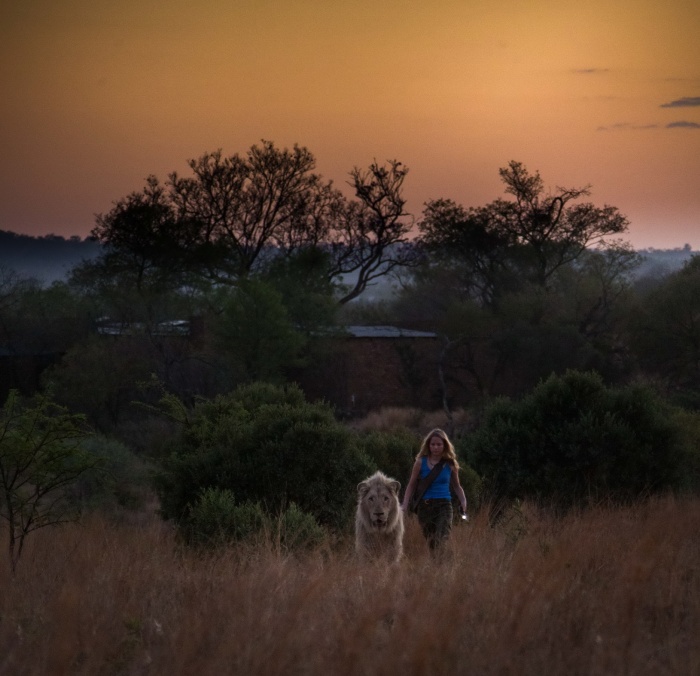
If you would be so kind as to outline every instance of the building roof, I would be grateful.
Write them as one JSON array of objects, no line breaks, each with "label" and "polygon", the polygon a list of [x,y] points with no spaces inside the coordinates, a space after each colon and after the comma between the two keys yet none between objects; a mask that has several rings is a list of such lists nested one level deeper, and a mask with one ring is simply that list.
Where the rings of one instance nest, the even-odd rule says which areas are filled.
[{"label": "building roof", "polygon": [[150,335],[167,336],[187,336],[190,332],[190,320],[170,320],[159,322],[151,326],[148,326],[141,322],[123,323],[125,322],[112,321],[107,318],[103,318],[97,321],[96,331],[99,335],[122,336],[144,334],[148,332]]},{"label": "building roof", "polygon": [[422,331],[407,329],[391,326],[376,326],[353,325],[344,327],[346,332],[356,338],[437,338],[437,333]]}]

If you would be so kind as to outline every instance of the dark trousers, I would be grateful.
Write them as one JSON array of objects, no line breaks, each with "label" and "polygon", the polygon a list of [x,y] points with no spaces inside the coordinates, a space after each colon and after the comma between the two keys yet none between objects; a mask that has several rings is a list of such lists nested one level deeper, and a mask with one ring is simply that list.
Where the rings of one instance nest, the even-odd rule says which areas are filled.
[{"label": "dark trousers", "polygon": [[431,552],[436,552],[440,550],[448,538],[451,530],[453,515],[452,501],[445,499],[420,500],[417,512],[418,519],[422,532],[428,543]]}]

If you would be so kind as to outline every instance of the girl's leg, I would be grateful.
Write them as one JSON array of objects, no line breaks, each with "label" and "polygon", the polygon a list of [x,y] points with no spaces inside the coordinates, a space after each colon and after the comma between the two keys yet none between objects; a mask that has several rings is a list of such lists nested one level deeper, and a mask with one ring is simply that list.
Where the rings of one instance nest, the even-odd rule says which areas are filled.
[{"label": "girl's leg", "polygon": [[433,523],[434,527],[433,534],[433,542],[430,548],[435,551],[441,550],[449,538],[451,530],[453,517],[453,509],[451,503],[438,504]]}]

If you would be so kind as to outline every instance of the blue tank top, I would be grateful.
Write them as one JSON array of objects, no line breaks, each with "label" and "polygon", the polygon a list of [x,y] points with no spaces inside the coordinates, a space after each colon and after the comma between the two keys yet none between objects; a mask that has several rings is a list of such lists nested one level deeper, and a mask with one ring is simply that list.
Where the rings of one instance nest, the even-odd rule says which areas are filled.
[{"label": "blue tank top", "polygon": [[[450,485],[452,466],[446,462],[441,472],[435,478],[424,494],[422,499],[451,499],[450,489]],[[431,470],[427,463],[427,457],[423,455],[421,464],[420,477],[421,479],[427,476]]]}]

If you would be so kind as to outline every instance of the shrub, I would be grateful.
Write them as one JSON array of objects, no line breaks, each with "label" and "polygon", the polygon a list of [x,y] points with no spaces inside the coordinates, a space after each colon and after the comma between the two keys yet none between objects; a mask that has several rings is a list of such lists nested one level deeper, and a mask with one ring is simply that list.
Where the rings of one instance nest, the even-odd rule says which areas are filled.
[{"label": "shrub", "polygon": [[267,514],[260,504],[247,501],[241,504],[236,503],[233,492],[227,489],[208,488],[201,491],[196,501],[188,507],[187,515],[179,524],[180,533],[187,544],[197,546],[220,546],[249,539],[256,536],[275,534],[280,547],[287,551],[309,548],[321,544],[327,535],[325,529],[318,524],[312,515],[302,511],[294,502],[275,519]]},{"label": "shrub", "polygon": [[684,476],[687,483],[688,490],[700,495],[700,412],[693,410],[676,409],[672,417],[673,424],[677,426],[685,452]]},{"label": "shrub", "polygon": [[407,430],[396,429],[392,431],[374,431],[360,435],[360,442],[365,453],[370,459],[375,467],[389,476],[399,480],[404,490],[408,481],[417,451],[420,444],[420,438]]},{"label": "shrub", "polygon": [[[425,423],[432,419],[434,423],[436,416],[424,415],[420,429],[410,429],[401,426],[398,412],[403,411],[415,421],[419,412],[415,409],[385,409],[380,413],[389,412],[390,417],[396,424],[379,428],[368,426],[366,422],[379,420],[381,416],[375,418],[367,417],[358,429],[367,430],[360,438],[364,451],[378,469],[400,481],[404,491],[409,479],[414,462],[424,434],[439,425],[434,424],[430,426]],[[460,456],[460,481],[467,497],[469,510],[479,506],[482,499],[482,479]],[[456,438],[456,446],[459,453],[462,447]],[[441,422],[443,426],[446,421],[443,412]],[[463,412],[460,412],[460,419],[466,418]]]},{"label": "shrub", "polygon": [[148,465],[121,442],[101,436],[95,435],[84,440],[81,445],[84,450],[97,461],[101,471],[83,474],[70,489],[71,499],[83,509],[92,510],[98,509],[107,512],[114,512],[120,509],[136,510],[142,508],[150,492],[150,470]]},{"label": "shrub", "polygon": [[234,541],[241,541],[258,533],[266,523],[266,518],[260,504],[248,502],[236,505],[233,494],[229,489],[207,488],[201,491],[196,501],[189,507],[187,515],[180,524],[180,531],[187,543],[195,545],[221,545]]},{"label": "shrub", "polygon": [[565,507],[604,498],[627,500],[649,493],[688,488],[685,468],[689,453],[672,415],[674,410],[648,387],[632,386],[618,389],[606,388],[598,374],[569,371],[563,376],[553,376],[538,385],[532,393],[517,402],[504,399],[495,402],[488,408],[483,425],[465,441],[468,455],[495,495],[501,497],[527,497]]},{"label": "shrub", "polygon": [[164,462],[156,481],[164,515],[177,521],[186,516],[188,505],[194,503],[202,489],[211,487],[231,490],[238,501],[259,502],[268,514],[277,514],[293,502],[316,519],[321,525],[339,528],[347,522],[353,509],[356,485],[374,468],[353,433],[335,419],[330,408],[326,404],[306,402],[297,386],[250,385],[213,400],[199,402],[183,422],[182,432],[172,445],[171,454]]},{"label": "shrub", "polygon": [[279,541],[282,548],[288,551],[313,547],[321,544],[327,535],[324,528],[318,524],[312,515],[301,510],[296,504],[292,503],[279,517],[278,524]]},{"label": "shrub", "polygon": [[398,430],[408,430],[416,434],[420,438],[430,430],[437,427],[445,429],[451,428],[456,430],[467,426],[470,421],[470,413],[460,408],[451,412],[451,421],[444,410],[426,411],[411,407],[386,407],[369,413],[363,418],[354,420],[351,424],[354,429],[367,432],[372,431],[385,431],[390,432]]},{"label": "shrub", "polygon": [[483,481],[480,475],[470,466],[463,462],[460,462],[460,482],[465,493],[467,500],[468,512],[477,509],[482,505],[484,497],[484,492]]},{"label": "shrub", "polygon": [[353,421],[352,426],[358,430],[367,431],[393,431],[397,429],[413,429],[417,430],[421,429],[422,421],[424,414],[421,410],[413,407],[385,407],[378,410],[368,413],[364,418]]}]

